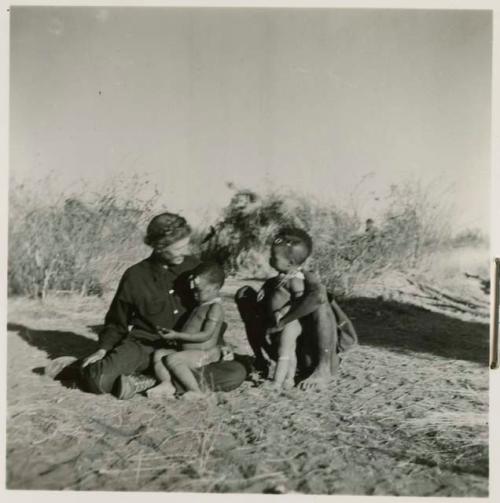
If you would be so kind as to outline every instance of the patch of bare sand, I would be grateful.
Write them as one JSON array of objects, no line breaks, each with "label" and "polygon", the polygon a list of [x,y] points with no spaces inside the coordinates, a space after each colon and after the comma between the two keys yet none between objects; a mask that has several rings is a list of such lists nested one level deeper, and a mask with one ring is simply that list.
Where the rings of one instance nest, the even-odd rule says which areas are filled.
[{"label": "patch of bare sand", "polygon": [[[486,324],[472,323],[399,303],[373,299],[353,299],[344,304],[359,330],[361,346],[346,355],[340,371],[325,393],[305,393],[295,389],[278,395],[246,383],[234,392],[217,395],[218,401],[154,403],[141,396],[124,403],[109,396],[95,396],[62,386],[37,372],[52,358],[68,352],[79,355],[91,348],[95,337],[91,327],[102,322],[107,300],[49,299],[47,305],[16,298],[9,305],[8,364],[7,480],[10,489],[141,490],[248,492],[292,492],[340,494],[381,494],[427,496],[485,496],[488,484],[487,421],[488,392],[487,351],[488,332]],[[240,352],[249,352],[232,298],[240,282],[229,281],[223,295],[229,323],[228,340]]]}]

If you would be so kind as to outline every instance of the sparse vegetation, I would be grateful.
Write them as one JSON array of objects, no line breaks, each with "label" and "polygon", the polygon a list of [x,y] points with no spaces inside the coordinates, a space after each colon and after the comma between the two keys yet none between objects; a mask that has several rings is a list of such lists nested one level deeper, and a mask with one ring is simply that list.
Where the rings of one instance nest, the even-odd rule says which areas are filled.
[{"label": "sparse vegetation", "polygon": [[197,403],[179,401],[157,403],[140,396],[126,403],[109,396],[97,396],[66,388],[42,375],[48,360],[65,355],[80,357],[90,353],[119,276],[127,266],[144,257],[149,250],[142,243],[144,228],[152,214],[162,209],[155,194],[140,199],[137,180],[127,187],[115,185],[93,195],[60,194],[58,198],[47,197],[44,188],[12,187],[9,220],[9,286],[7,452],[7,487],[13,489],[115,490],[404,495],[413,496],[486,496],[488,489],[488,325],[488,298],[480,280],[488,273],[484,239],[475,230],[452,236],[445,208],[433,192],[416,184],[390,188],[385,212],[375,223],[377,228],[366,232],[357,211],[321,204],[294,194],[257,194],[235,190],[234,197],[210,229],[195,229],[193,244],[204,256],[220,260],[233,275],[222,291],[228,325],[225,341],[239,354],[251,353],[232,297],[245,278],[264,278],[269,272],[267,257],[268,240],[280,225],[297,225],[311,232],[315,245],[313,268],[318,269],[331,291],[346,296],[341,304],[353,320],[360,337],[360,346],[346,355],[339,374],[322,394],[293,390],[277,395],[246,381],[238,390]]},{"label": "sparse vegetation", "polygon": [[20,185],[11,187],[9,223],[9,245],[8,290],[10,295],[24,295],[43,298],[51,291],[75,292],[84,295],[100,295],[109,284],[114,288],[120,275],[126,267],[143,256],[146,249],[141,243],[144,231],[157,195],[145,201],[135,197],[140,191],[138,180],[132,180],[129,184],[111,183],[99,193],[87,194],[85,199],[78,195],[70,194],[60,194],[56,196],[47,192],[47,187],[42,185],[37,192],[31,187]]},{"label": "sparse vegetation", "polygon": [[[338,494],[429,496],[486,496],[488,484],[488,374],[485,369],[488,356],[488,326],[483,323],[469,323],[408,305],[374,299],[353,299],[343,304],[359,331],[361,346],[346,355],[339,374],[324,393],[305,393],[295,389],[278,395],[246,381],[239,389],[199,403],[178,401],[155,402],[140,396],[123,403],[110,396],[97,396],[66,388],[33,371],[41,370],[51,358],[64,354],[77,354],[84,341],[90,345],[96,337],[88,327],[100,323],[107,305],[105,299],[74,297],[63,299],[48,298],[44,304],[24,299],[12,299],[10,304],[7,431],[7,486],[12,489],[118,490]],[[242,282],[230,279],[225,287],[223,299],[229,325],[226,341],[239,353],[249,353],[232,296]]]},{"label": "sparse vegetation", "polygon": [[[280,226],[292,225],[304,228],[312,235],[315,245],[311,267],[318,270],[329,288],[337,295],[349,295],[361,284],[391,269],[406,272],[426,265],[430,256],[442,249],[467,245],[484,244],[485,237],[476,230],[463,231],[453,238],[446,208],[441,201],[442,194],[418,184],[391,186],[387,199],[386,210],[372,232],[365,232],[357,212],[322,203],[291,193],[269,193],[260,195],[247,190],[234,190],[234,197],[209,229],[194,229],[193,246],[205,258],[215,259],[224,264],[228,272],[245,277],[266,277],[270,272],[267,260],[268,240]],[[158,191],[145,199],[140,197],[140,182],[134,179],[127,184],[113,182],[97,193],[83,197],[73,194],[48,195],[43,183],[37,191],[25,186],[12,186],[9,222],[9,294],[45,297],[49,291],[69,291],[83,294],[101,294],[104,289],[113,289],[123,268],[144,256],[146,249],[141,243],[145,226],[155,211],[159,211]]]}]

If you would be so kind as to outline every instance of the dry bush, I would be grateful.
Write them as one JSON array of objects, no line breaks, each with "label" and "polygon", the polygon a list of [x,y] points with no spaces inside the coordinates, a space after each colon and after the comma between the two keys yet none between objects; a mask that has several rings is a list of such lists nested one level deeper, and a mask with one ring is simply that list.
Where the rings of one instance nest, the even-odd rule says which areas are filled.
[{"label": "dry bush", "polygon": [[[318,271],[330,290],[337,295],[349,295],[361,285],[389,270],[405,272],[425,265],[436,251],[479,239],[478,233],[464,233],[451,240],[449,210],[443,203],[447,195],[435,187],[409,183],[391,187],[386,200],[386,210],[377,222],[377,227],[366,233],[362,228],[362,221],[355,209],[348,210],[291,192],[257,194],[248,190],[236,190],[230,202],[221,212],[219,219],[208,229],[195,229],[192,241],[194,250],[201,252],[201,258],[216,260],[224,265],[227,272],[255,278],[266,278],[272,273],[268,261],[270,239],[281,226],[296,226],[307,230],[314,240],[314,251],[309,266]],[[145,226],[154,213],[165,209],[158,206],[158,191],[144,195],[147,182],[121,177],[129,181],[113,181],[95,193],[80,189],[79,194],[50,192],[47,181],[37,185],[36,189],[21,185],[11,185],[9,225],[9,293],[43,297],[51,290],[77,291],[83,294],[100,294],[105,288],[113,289],[118,278],[126,267],[145,256],[147,249],[141,244]]]},{"label": "dry bush", "polygon": [[51,290],[75,291],[83,294],[101,294],[109,282],[113,282],[126,266],[144,255],[144,248],[141,244],[142,233],[155,201],[155,195],[145,201],[136,196],[140,193],[141,185],[137,179],[132,179],[128,183],[112,182],[98,193],[86,193],[86,198],[68,193],[51,194],[48,182],[39,184],[38,189],[24,185],[12,185],[10,193],[8,290],[10,295],[16,294],[43,297]]},{"label": "dry bush", "polygon": [[481,230],[476,228],[471,229],[466,229],[460,232],[455,236],[453,238],[450,243],[454,247],[468,247],[475,248],[484,247],[488,246],[489,242],[488,236]]},{"label": "dry bush", "polygon": [[445,194],[432,187],[409,183],[399,186],[392,186],[387,197],[386,209],[377,227],[367,232],[360,231],[361,221],[355,210],[349,211],[292,193],[269,193],[262,196],[242,190],[236,192],[230,203],[223,211],[218,223],[211,228],[210,239],[198,242],[205,256],[224,262],[230,272],[238,272],[243,276],[264,277],[270,273],[267,256],[270,239],[279,227],[292,225],[306,229],[312,236],[314,243],[314,251],[310,266],[318,271],[330,289],[336,294],[349,295],[357,285],[390,269],[404,271],[416,268],[423,259],[450,242],[449,210],[443,202]]}]

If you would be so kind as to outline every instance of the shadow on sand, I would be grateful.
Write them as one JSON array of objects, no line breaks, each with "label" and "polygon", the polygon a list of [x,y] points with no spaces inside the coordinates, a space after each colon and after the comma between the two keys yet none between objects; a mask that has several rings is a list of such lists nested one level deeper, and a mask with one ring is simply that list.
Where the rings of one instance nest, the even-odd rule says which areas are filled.
[{"label": "shadow on sand", "polygon": [[47,353],[48,357],[52,359],[58,358],[62,356],[73,356],[79,359],[88,355],[95,351],[97,347],[97,342],[86,337],[70,331],[48,330],[42,330],[32,329],[23,325],[14,323],[8,323],[7,330],[17,332],[20,337],[29,344]]},{"label": "shadow on sand", "polygon": [[474,362],[488,366],[489,356],[489,325],[485,323],[463,321],[446,315],[429,311],[413,305],[379,299],[367,298],[344,299],[341,305],[351,318],[358,333],[360,344],[389,349],[393,351],[408,353],[428,353],[436,356]]},{"label": "shadow on sand", "polygon": [[[414,305],[372,298],[343,299],[341,306],[351,318],[358,333],[360,344],[384,348],[403,353],[426,353],[441,357],[469,361],[488,366],[489,356],[489,326],[485,323],[463,321],[446,315],[429,311]],[[53,330],[34,330],[21,324],[8,323],[8,330],[18,332],[19,336],[29,344],[46,352],[50,360],[63,356],[85,357],[97,349],[97,342],[74,332]],[[96,325],[88,327],[97,333],[102,326]]]},{"label": "shadow on sand", "polygon": [[[80,377],[80,359],[94,352],[97,348],[97,342],[79,334],[70,331],[48,330],[35,330],[20,324],[12,323],[8,323],[7,326],[8,331],[17,332],[20,337],[30,345],[44,351],[51,360],[54,360],[61,357],[73,357],[77,360],[65,367],[61,367],[59,372],[51,376],[61,382],[63,386],[70,388],[76,387]],[[46,375],[49,367],[36,367],[32,369],[33,373],[40,375]]]}]

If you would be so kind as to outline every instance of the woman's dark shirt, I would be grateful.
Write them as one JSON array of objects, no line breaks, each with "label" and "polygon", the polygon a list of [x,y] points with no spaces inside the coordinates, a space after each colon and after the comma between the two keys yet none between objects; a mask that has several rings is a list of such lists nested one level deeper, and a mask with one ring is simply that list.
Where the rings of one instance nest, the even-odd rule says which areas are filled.
[{"label": "woman's dark shirt", "polygon": [[120,342],[133,329],[143,339],[152,341],[161,339],[156,331],[156,327],[173,328],[181,325],[190,306],[191,301],[189,293],[189,273],[200,263],[199,259],[193,256],[186,256],[182,264],[168,267],[162,264],[155,256],[151,256],[126,270],[120,282],[116,293],[105,318],[105,325],[99,336],[99,347],[106,350],[110,350]]}]

